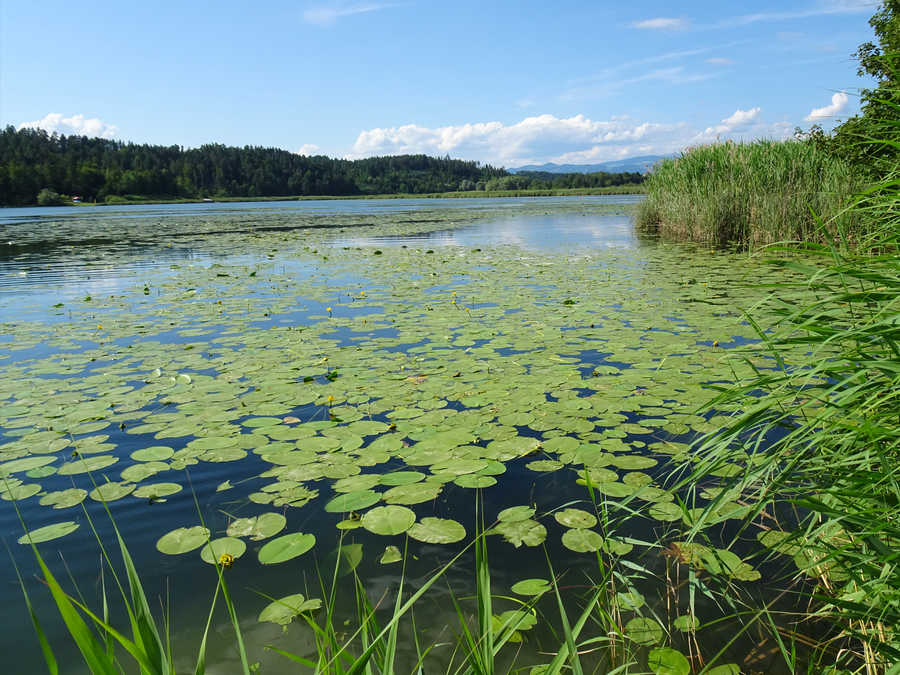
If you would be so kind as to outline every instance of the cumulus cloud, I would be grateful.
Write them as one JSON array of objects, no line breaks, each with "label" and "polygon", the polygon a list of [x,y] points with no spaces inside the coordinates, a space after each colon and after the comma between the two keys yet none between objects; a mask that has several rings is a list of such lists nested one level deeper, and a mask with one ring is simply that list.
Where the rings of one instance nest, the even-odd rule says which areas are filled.
[{"label": "cumulus cloud", "polygon": [[114,138],[118,133],[118,128],[97,118],[86,118],[82,113],[67,118],[61,113],[50,113],[39,120],[22,123],[18,128],[32,128],[43,129],[51,133],[56,132],[69,135],[73,134],[105,138]]},{"label": "cumulus cloud", "polygon": [[718,136],[732,132],[740,128],[744,127],[758,119],[761,113],[761,107],[755,107],[748,110],[744,110],[738,109],[730,116],[722,120],[718,125],[707,127],[701,134],[702,137],[714,138]]},{"label": "cumulus cloud", "polygon": [[639,29],[662,30],[680,30],[688,27],[689,23],[686,19],[666,17],[658,17],[632,23],[632,26]]},{"label": "cumulus cloud", "polygon": [[683,125],[640,122],[621,117],[603,121],[593,120],[581,115],[565,118],[546,114],[527,118],[510,125],[495,121],[431,128],[410,124],[396,127],[370,129],[360,133],[349,156],[356,157],[396,154],[413,154],[450,155],[510,166],[549,161],[563,162],[613,159],[632,154],[636,145],[649,143],[655,146],[673,142],[673,133]]},{"label": "cumulus cloud", "polygon": [[804,119],[806,122],[813,122],[834,116],[841,112],[847,105],[849,101],[849,96],[843,92],[836,92],[831,99],[831,104],[823,107],[813,109]]},{"label": "cumulus cloud", "polygon": [[303,17],[306,22],[317,25],[330,25],[335,23],[338,19],[353,15],[372,12],[397,6],[395,3],[380,3],[374,2],[349,4],[345,2],[338,2],[325,5],[321,5],[304,10]]},{"label": "cumulus cloud", "polygon": [[320,154],[320,147],[315,144],[304,144],[298,149],[296,154],[310,156]]}]

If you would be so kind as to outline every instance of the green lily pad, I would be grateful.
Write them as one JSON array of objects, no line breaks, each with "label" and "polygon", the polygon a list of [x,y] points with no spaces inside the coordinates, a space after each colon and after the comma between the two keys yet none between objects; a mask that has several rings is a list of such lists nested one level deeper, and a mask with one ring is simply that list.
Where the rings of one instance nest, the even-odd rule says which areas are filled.
[{"label": "green lily pad", "polygon": [[136,497],[144,499],[157,499],[166,497],[180,492],[183,488],[180,484],[174,483],[156,483],[139,486],[132,494]]},{"label": "green lily pad", "polygon": [[307,552],[315,545],[316,539],[313,534],[293,533],[281,536],[270,541],[259,550],[259,561],[263,564],[276,564],[290,560]]},{"label": "green lily pad", "polygon": [[384,493],[384,501],[389,504],[410,505],[431,501],[437,498],[443,488],[440,484],[433,482],[423,482],[409,485],[393,487]]},{"label": "green lily pad", "polygon": [[8,476],[15,473],[27,471],[43,467],[56,461],[56,457],[51,455],[38,455],[13,460],[0,464],[0,476]]},{"label": "green lily pad", "polygon": [[227,527],[227,534],[231,537],[249,537],[255,541],[266,539],[283,530],[287,523],[286,517],[278,513],[265,513],[258,516],[236,519]]},{"label": "green lily pad", "polygon": [[380,484],[387,486],[396,486],[413,484],[423,480],[426,474],[416,471],[398,471],[384,474],[380,478]]},{"label": "green lily pad", "polygon": [[147,448],[141,449],[131,453],[131,459],[142,462],[157,461],[163,461],[172,457],[176,453],[173,449],[167,446],[152,446]]},{"label": "green lily pad", "polygon": [[192,527],[175,529],[166,534],[157,541],[156,547],[160,552],[170,555],[176,555],[186,553],[201,547],[209,541],[210,532],[207,528],[200,526],[194,526]]},{"label": "green lily pad", "polygon": [[511,587],[512,592],[520,595],[533,596],[541,595],[551,590],[551,585],[547,580],[535,578],[519,581]]},{"label": "green lily pad", "polygon": [[562,535],[562,542],[565,547],[573,551],[582,553],[587,552],[597,551],[603,546],[604,540],[602,536],[593,530],[587,529],[569,529]]},{"label": "green lily pad", "polygon": [[436,544],[448,544],[462,540],[466,535],[466,531],[463,525],[454,520],[431,517],[424,517],[407,531],[410,537],[419,541]]},{"label": "green lily pad", "polygon": [[672,502],[653,503],[649,510],[649,515],[656,520],[671,522],[682,518],[682,510],[680,506]]},{"label": "green lily pad", "polygon": [[22,536],[17,540],[19,544],[27,545],[31,543],[35,544],[49,541],[63,537],[78,529],[79,524],[73,521],[67,521],[49,525],[33,530]]},{"label": "green lily pad", "polygon": [[317,610],[321,607],[321,599],[307,599],[301,594],[293,594],[274,601],[263,609],[258,618],[259,622],[269,622],[284,626],[288,625],[298,616],[304,612],[309,612]]},{"label": "green lily pad", "polygon": [[650,650],[648,658],[648,664],[654,675],[689,675],[691,671],[690,661],[680,652],[674,649],[667,647],[658,647]]},{"label": "green lily pad", "polygon": [[352,511],[358,511],[369,507],[381,500],[382,496],[381,494],[372,490],[361,490],[357,491],[340,494],[328,502],[325,506],[326,511],[332,513],[348,513]]},{"label": "green lily pad", "polygon": [[0,493],[0,498],[7,501],[21,501],[31,497],[41,492],[42,487],[38,484],[20,484],[12,486]]},{"label": "green lily pad", "polygon": [[571,508],[568,508],[554,513],[554,518],[562,525],[569,528],[581,529],[582,528],[590,528],[597,524],[597,519],[593,514],[579,509]]},{"label": "green lily pad", "polygon": [[236,559],[243,555],[246,549],[246,545],[243,540],[231,537],[223,537],[208,542],[201,550],[200,555],[202,560],[210,564],[214,564],[221,559],[222,555],[229,555]]},{"label": "green lily pad", "polygon": [[682,632],[695,632],[699,626],[699,622],[695,616],[691,615],[683,615],[676,618],[673,623],[674,628]]},{"label": "green lily pad", "polygon": [[662,627],[653,619],[646,617],[636,617],[627,622],[625,626],[625,635],[637,643],[644,645],[650,645],[657,644],[663,639],[664,633]]},{"label": "green lily pad", "polygon": [[528,506],[516,506],[503,509],[498,515],[498,521],[513,523],[514,522],[528,520],[535,514],[536,510],[535,508]]},{"label": "green lily pad", "polygon": [[496,484],[497,480],[493,476],[476,474],[466,474],[457,477],[453,481],[453,483],[461,487],[469,489],[484,488],[490,487]]},{"label": "green lily pad", "polygon": [[740,667],[736,664],[725,664],[716,666],[706,671],[706,675],[740,675],[741,673]]},{"label": "green lily pad", "polygon": [[398,547],[393,545],[390,545],[386,547],[379,561],[382,564],[393,564],[402,560],[402,555]]},{"label": "green lily pad", "polygon": [[91,472],[98,471],[111,465],[118,462],[118,458],[112,455],[95,455],[87,457],[80,457],[62,465],[59,470],[59,475],[74,475]]},{"label": "green lily pad", "polygon": [[89,492],[89,497],[96,501],[111,502],[122,498],[132,493],[136,489],[134,483],[116,482],[108,482],[98,486]]},{"label": "green lily pad", "polygon": [[367,530],[376,534],[388,536],[400,534],[410,529],[416,520],[415,512],[403,506],[389,505],[374,508],[364,514],[361,520],[362,526]]},{"label": "green lily pad", "polygon": [[541,524],[533,520],[527,519],[528,520],[505,521],[501,521],[494,527],[494,531],[502,535],[506,541],[512,544],[517,548],[524,544],[528,546],[536,546],[541,544],[546,538],[547,532],[545,527]]},{"label": "green lily pad", "polygon": [[63,490],[48,493],[41,497],[39,503],[43,506],[51,506],[56,509],[69,508],[82,503],[89,493],[86,490],[78,488],[71,488]]}]

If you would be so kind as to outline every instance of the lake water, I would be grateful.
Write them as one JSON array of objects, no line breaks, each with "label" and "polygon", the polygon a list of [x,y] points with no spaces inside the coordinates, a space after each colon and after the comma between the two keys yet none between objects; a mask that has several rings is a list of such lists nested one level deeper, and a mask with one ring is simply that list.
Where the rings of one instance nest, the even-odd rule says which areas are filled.
[{"label": "lake water", "polygon": [[[476,531],[476,502],[489,525],[501,515],[497,536],[489,536],[493,592],[508,597],[516,581],[549,576],[542,541],[558,574],[565,571],[566,603],[577,614],[580,593],[598,571],[594,548],[627,562],[618,592],[640,594],[639,606],[618,606],[624,621],[642,617],[658,622],[667,642],[684,650],[687,639],[670,626],[684,612],[684,590],[664,581],[677,565],[660,550],[678,539],[683,518],[668,465],[695,435],[714,430],[721,420],[695,411],[712,396],[706,385],[731,379],[726,350],[755,339],[740,312],[764,294],[749,282],[781,280],[786,273],[741,255],[659,244],[634,233],[630,196],[498,200],[366,200],[21,209],[0,211],[0,472],[7,473],[0,526],[62,665],[61,672],[85,672],[41,585],[10,499],[15,498],[29,529],[73,522],[74,532],[39,545],[55,573],[73,580],[93,608],[105,583],[114,610],[118,606],[87,517],[111,546],[101,495],[106,498],[151,596],[170,602],[179,668],[191,668],[216,586],[214,569],[195,551],[169,556],[156,548],[164,533],[204,524],[218,540],[237,519],[272,513],[285,517],[281,532],[235,534],[221,549],[241,553],[227,575],[251,654],[265,672],[297,672],[290,663],[263,647],[269,643],[309,657],[312,634],[298,620],[287,628],[255,620],[269,600],[293,593],[322,598],[316,571],[330,573],[326,555],[340,543],[363,554],[357,570],[371,600],[391,606],[400,582],[399,564],[380,564],[386,546],[408,547],[406,589],[416,587],[463,549]],[[474,593],[473,556],[470,548],[421,605],[425,641],[449,641],[456,617],[451,600]],[[17,654],[17,672],[38,672],[42,661],[13,570],[5,567],[1,646]],[[237,672],[237,655],[226,615],[220,611],[213,620],[207,672]],[[710,599],[694,598],[701,645],[718,652],[720,635],[735,631]],[[265,564],[264,544],[289,533],[315,535],[314,549],[281,564]],[[518,665],[537,664],[554,640],[550,618],[528,634]],[[727,541],[742,513],[737,495],[719,510],[710,545]],[[752,595],[762,583],[751,556],[740,581]],[[383,532],[404,526],[375,517],[415,518],[411,538]],[[450,664],[453,648],[436,648],[427,671]],[[736,662],[754,651],[751,641],[738,640],[726,655]],[[353,594],[338,599],[343,616],[352,616]],[[407,662],[415,662],[414,645],[404,640],[400,650]],[[734,550],[741,557],[755,550],[751,536]],[[647,659],[646,647],[632,645],[636,660]],[[584,480],[599,488],[592,501]],[[498,599],[498,612],[517,607]]]}]

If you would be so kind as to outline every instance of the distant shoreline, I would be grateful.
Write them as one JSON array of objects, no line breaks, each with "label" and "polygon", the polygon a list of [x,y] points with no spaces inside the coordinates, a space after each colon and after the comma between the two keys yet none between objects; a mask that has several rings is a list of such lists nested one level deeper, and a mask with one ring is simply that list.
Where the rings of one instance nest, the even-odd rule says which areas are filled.
[{"label": "distant shoreline", "polygon": [[[533,190],[461,191],[437,193],[409,194],[346,195],[242,197],[226,197],[216,198],[209,202],[201,198],[122,199],[109,202],[85,202],[77,203],[67,202],[61,206],[111,206],[206,203],[265,202],[290,201],[342,200],[433,199],[458,198],[548,197],[569,196],[585,196],[611,194],[645,194],[646,190],[642,184],[596,188],[543,189]],[[27,207],[3,207],[4,208],[44,208],[35,206]]]}]

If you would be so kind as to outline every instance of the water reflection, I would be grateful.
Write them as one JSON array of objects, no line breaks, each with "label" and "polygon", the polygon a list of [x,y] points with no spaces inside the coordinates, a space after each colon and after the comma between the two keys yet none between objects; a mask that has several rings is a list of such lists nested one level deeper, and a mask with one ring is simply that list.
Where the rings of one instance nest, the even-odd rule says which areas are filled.
[{"label": "water reflection", "polygon": [[411,235],[395,236],[361,236],[337,238],[332,243],[337,246],[355,246],[370,247],[399,245],[412,246],[434,245],[443,246],[486,247],[496,245],[512,245],[533,250],[553,250],[589,247],[594,248],[635,248],[639,242],[634,231],[632,218],[624,216],[558,214],[541,216],[517,216],[496,218],[470,226]]}]

